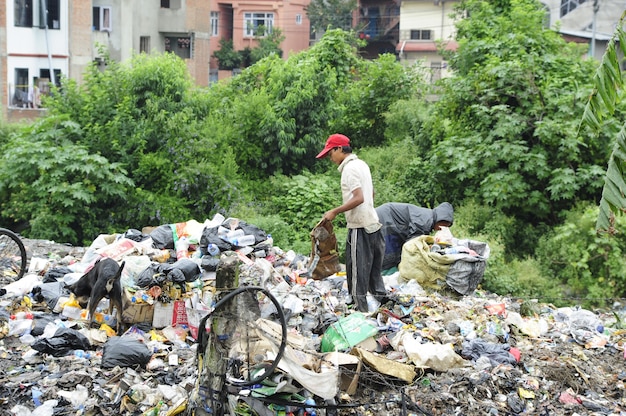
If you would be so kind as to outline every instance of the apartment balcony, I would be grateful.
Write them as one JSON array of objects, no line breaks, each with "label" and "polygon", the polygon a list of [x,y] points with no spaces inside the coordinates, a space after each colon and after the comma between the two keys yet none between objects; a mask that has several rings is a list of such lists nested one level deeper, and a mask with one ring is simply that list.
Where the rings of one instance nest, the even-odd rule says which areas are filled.
[{"label": "apartment balcony", "polygon": [[359,33],[361,38],[370,41],[389,41],[398,42],[399,33],[400,9],[393,3],[387,3],[387,4],[375,7],[361,8],[361,14],[357,22],[356,29]]},{"label": "apartment balcony", "polygon": [[158,30],[162,33],[183,33],[187,32],[186,19],[186,9],[182,7],[180,8],[160,8],[158,15]]}]

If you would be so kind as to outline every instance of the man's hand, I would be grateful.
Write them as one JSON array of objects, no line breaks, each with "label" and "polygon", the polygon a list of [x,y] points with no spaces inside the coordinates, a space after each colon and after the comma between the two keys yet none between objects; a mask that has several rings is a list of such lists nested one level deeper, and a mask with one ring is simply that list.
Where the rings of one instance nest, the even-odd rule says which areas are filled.
[{"label": "man's hand", "polygon": [[334,209],[327,211],[323,216],[323,218],[324,220],[333,221],[337,215],[337,212],[334,210],[336,209]]},{"label": "man's hand", "polygon": [[328,211],[324,214],[323,219],[331,221],[339,214],[345,212],[354,208],[364,202],[363,192],[361,188],[356,188],[352,193],[351,198],[347,202],[340,206],[335,208]]}]

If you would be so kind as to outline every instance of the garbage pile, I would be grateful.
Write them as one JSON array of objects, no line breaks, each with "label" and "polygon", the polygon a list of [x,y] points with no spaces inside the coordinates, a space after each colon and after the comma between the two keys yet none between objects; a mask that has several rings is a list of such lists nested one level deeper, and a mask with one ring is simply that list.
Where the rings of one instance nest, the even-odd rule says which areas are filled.
[{"label": "garbage pile", "polygon": [[[11,415],[167,415],[186,414],[269,415],[508,415],[519,414],[564,415],[626,415],[626,330],[624,306],[617,304],[612,312],[591,311],[576,306],[559,308],[530,300],[518,300],[487,293],[478,288],[468,294],[426,289],[402,270],[388,270],[384,279],[392,297],[384,304],[368,298],[368,314],[351,309],[344,272],[313,280],[309,256],[275,246],[269,233],[245,222],[217,215],[211,220],[162,225],[154,229],[99,236],[87,249],[48,242],[25,240],[30,256],[28,273],[17,282],[1,275],[0,344],[0,413]],[[123,290],[122,331],[116,332],[116,314],[110,314],[108,298],[101,300],[92,318],[68,288],[103,257],[125,264],[120,277]],[[433,242],[420,238],[420,246],[426,245]]]}]

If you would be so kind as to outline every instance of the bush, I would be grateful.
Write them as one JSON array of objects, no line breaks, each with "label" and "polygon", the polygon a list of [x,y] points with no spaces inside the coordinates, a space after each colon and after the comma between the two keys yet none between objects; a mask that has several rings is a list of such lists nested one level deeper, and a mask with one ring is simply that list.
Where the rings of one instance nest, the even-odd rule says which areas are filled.
[{"label": "bush", "polygon": [[626,260],[623,256],[626,252],[626,236],[620,231],[626,227],[626,216],[617,216],[615,226],[616,234],[612,236],[604,233],[600,234],[596,232],[595,226],[598,215],[598,207],[594,205],[581,205],[569,211],[563,224],[555,228],[540,241],[536,250],[536,257],[540,264],[544,275],[553,276],[556,285],[564,286],[563,298],[578,299],[585,307],[610,305],[612,298],[623,297],[626,293]]}]

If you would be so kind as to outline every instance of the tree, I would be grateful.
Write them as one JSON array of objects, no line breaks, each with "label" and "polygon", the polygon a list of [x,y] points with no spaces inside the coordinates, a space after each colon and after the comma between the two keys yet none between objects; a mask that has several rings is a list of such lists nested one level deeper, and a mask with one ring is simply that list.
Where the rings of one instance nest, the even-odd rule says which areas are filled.
[{"label": "tree", "polygon": [[53,116],[45,118],[15,135],[3,153],[0,165],[0,208],[2,217],[10,219],[17,224],[28,224],[25,234],[32,238],[42,238],[68,242],[80,243],[108,230],[115,215],[111,208],[117,205],[123,205],[127,200],[126,190],[134,185],[120,163],[112,163],[102,156],[90,152],[85,146],[77,144],[84,133],[78,124],[63,116]]},{"label": "tree", "polygon": [[430,177],[443,183],[449,199],[460,201],[467,198],[475,198],[517,218],[525,224],[555,224],[561,220],[559,214],[581,200],[592,201],[598,199],[611,131],[607,127],[597,139],[588,134],[578,137],[576,115],[582,113],[585,101],[591,90],[590,79],[596,65],[591,61],[583,59],[584,51],[578,46],[566,43],[557,33],[544,27],[544,10],[534,0],[514,0],[494,3],[474,0],[462,2],[459,12],[469,16],[457,22],[458,50],[449,57],[454,75],[441,81],[441,98],[431,109],[432,119],[426,124],[432,133],[432,148],[428,150]]},{"label": "tree", "polygon": [[[19,220],[30,224],[37,237],[58,238],[59,234],[69,243],[80,244],[95,238],[94,230],[123,229],[185,221],[191,218],[206,218],[211,212],[227,209],[239,192],[238,170],[232,151],[222,136],[224,128],[204,119],[212,107],[219,107],[220,103],[211,101],[213,95],[194,89],[184,61],[173,54],[137,55],[124,64],[108,61],[106,70],[102,72],[92,65],[81,86],[69,81],[51,97],[47,104],[49,111],[44,128],[25,132],[21,139],[14,141],[5,153],[33,172],[20,174],[27,180],[28,191],[18,191],[10,181],[12,172],[8,171],[0,179],[3,195],[7,188],[9,193],[4,201],[2,216],[14,215],[20,203],[26,207],[19,212]],[[48,175],[50,184],[37,180],[40,166],[54,164],[55,176]],[[41,226],[41,219],[61,215],[57,222],[64,229],[60,234],[52,227]],[[88,174],[81,169],[101,171],[102,177],[90,172],[90,182],[68,181],[72,174],[81,179]],[[56,183],[52,178],[59,178],[51,196],[40,198],[41,192]],[[32,142],[42,156],[41,160],[30,155],[32,151],[24,142]],[[63,137],[63,142],[47,143],[48,136]],[[62,198],[75,205],[62,209]],[[108,192],[99,191],[100,180]],[[4,166],[12,166],[15,172],[21,171],[10,162]],[[126,172],[124,182],[118,172]],[[78,210],[85,211],[79,221]],[[73,185],[66,190],[66,182]],[[80,208],[75,199],[82,201]]]},{"label": "tree", "polygon": [[280,29],[276,28],[272,28],[271,32],[267,34],[264,26],[260,26],[259,31],[256,37],[259,43],[257,47],[251,49],[250,53],[251,63],[253,64],[268,56],[274,54],[281,58],[282,58],[283,52],[280,48],[280,44],[284,41],[285,37]]},{"label": "tree", "polygon": [[348,31],[352,28],[352,12],[357,9],[357,4],[356,0],[312,0],[306,8],[307,15],[310,21],[312,30],[318,33],[322,34],[329,29],[342,29]]},{"label": "tree", "polygon": [[[620,63],[617,53],[618,44],[621,49],[622,55],[626,55],[626,33],[624,29],[626,10],[622,15],[616,27],[615,33],[609,42],[601,63],[594,76],[594,88],[586,105],[581,124],[592,127],[595,131],[599,131],[606,114],[613,115],[620,98],[620,92],[624,84]],[[616,135],[612,151],[608,163],[596,227],[598,230],[611,233],[615,232],[615,214],[620,214],[626,210],[626,124],[623,124],[620,130]]]},{"label": "tree", "polygon": [[223,38],[219,42],[220,48],[213,53],[213,57],[215,57],[218,61],[218,65],[220,70],[230,70],[235,68],[239,68],[242,62],[242,55],[238,52],[234,50],[233,41],[229,39]]}]

